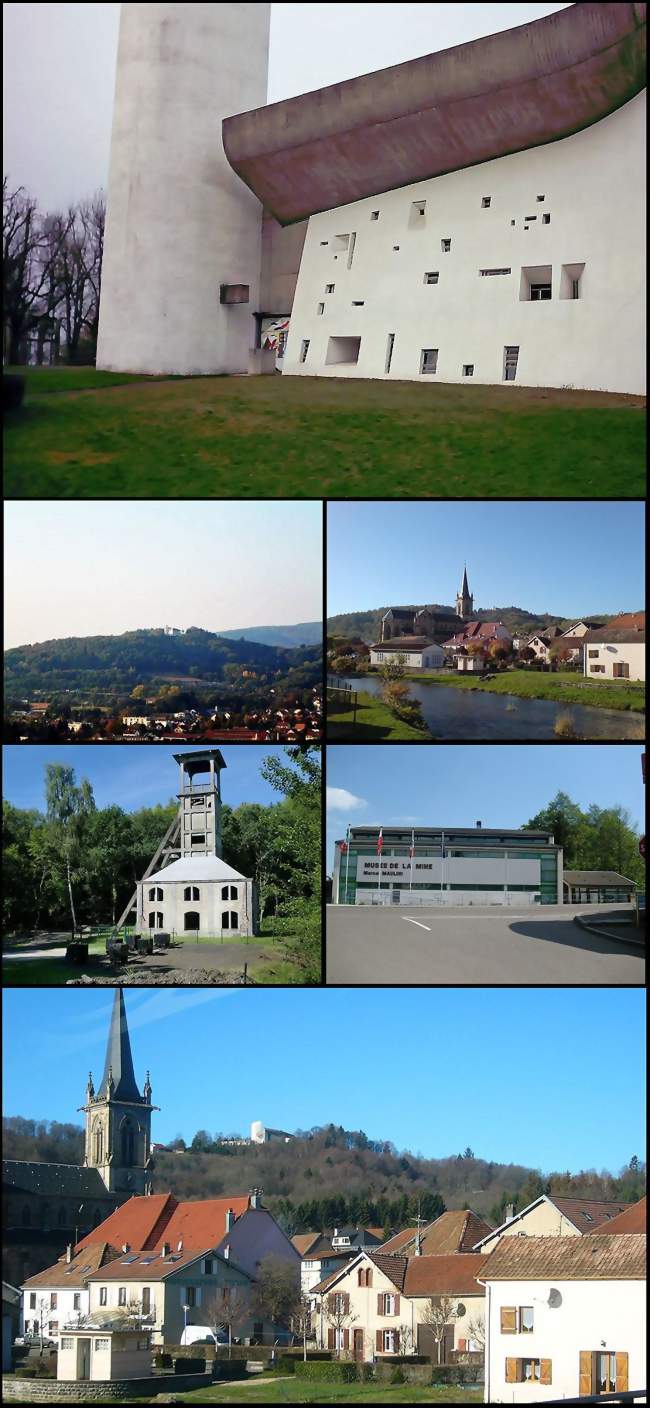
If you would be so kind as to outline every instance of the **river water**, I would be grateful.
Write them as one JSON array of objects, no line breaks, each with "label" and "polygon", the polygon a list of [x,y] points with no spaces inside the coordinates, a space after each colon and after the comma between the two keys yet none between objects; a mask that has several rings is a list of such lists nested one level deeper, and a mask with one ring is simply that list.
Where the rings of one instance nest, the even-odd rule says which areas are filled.
[{"label": "river water", "polygon": [[[641,714],[576,705],[559,704],[553,701],[521,698],[450,686],[419,683],[408,676],[409,693],[420,702],[423,717],[434,739],[471,741],[476,739],[509,741],[516,740],[537,741],[558,740],[553,728],[559,715],[570,714],[574,736],[579,739],[621,740],[626,739],[641,740],[645,738],[645,716]],[[365,677],[346,679],[352,689],[377,695],[381,694],[381,683],[375,679]],[[351,727],[350,738],[354,739],[354,731]]]}]

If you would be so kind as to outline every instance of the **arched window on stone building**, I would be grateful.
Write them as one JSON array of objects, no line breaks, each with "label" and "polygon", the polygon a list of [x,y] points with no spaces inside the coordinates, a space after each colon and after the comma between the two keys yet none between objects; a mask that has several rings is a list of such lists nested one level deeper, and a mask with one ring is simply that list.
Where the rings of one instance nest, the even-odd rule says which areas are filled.
[{"label": "arched window on stone building", "polygon": [[237,887],[230,885],[232,886],[222,886],[221,897],[224,901],[237,899]]},{"label": "arched window on stone building", "polygon": [[126,1116],[122,1121],[120,1127],[121,1151],[121,1164],[125,1167],[129,1167],[133,1165],[135,1160],[135,1132],[132,1120]]},{"label": "arched window on stone building", "polygon": [[185,931],[198,931],[200,928],[200,913],[193,911],[189,911],[185,913],[184,920],[184,927]]},{"label": "arched window on stone building", "polygon": [[221,921],[223,930],[238,930],[238,916],[236,911],[224,911],[222,914],[222,919]]},{"label": "arched window on stone building", "polygon": [[186,902],[191,901],[195,902],[200,901],[200,889],[196,886],[187,886],[184,890],[184,899]]}]

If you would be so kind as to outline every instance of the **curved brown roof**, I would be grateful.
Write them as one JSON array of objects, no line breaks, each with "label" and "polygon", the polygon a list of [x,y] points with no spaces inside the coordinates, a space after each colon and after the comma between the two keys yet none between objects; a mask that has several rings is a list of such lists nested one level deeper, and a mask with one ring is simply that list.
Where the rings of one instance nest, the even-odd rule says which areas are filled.
[{"label": "curved brown roof", "polygon": [[224,120],[223,145],[232,168],[284,226],[360,199],[567,137],[599,121],[635,96],[645,85],[645,3],[579,3],[536,21]]}]

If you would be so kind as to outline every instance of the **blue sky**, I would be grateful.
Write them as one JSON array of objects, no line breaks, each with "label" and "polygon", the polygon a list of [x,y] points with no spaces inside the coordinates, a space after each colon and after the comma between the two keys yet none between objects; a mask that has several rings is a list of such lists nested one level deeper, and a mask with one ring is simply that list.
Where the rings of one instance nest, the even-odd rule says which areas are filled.
[{"label": "blue sky", "polygon": [[334,840],[344,836],[347,824],[473,825],[478,818],[485,827],[518,827],[535,815],[562,789],[583,809],[593,802],[602,807],[621,805],[629,809],[634,822],[641,826],[645,802],[640,763],[642,745],[432,745],[428,747],[401,745],[340,745],[327,748],[327,870],[332,873]]},{"label": "blue sky", "polygon": [[155,501],[33,501],[5,503],[5,647],[79,635],[117,634],[130,630],[168,625],[202,628],[215,631],[322,619],[322,511],[321,502]]},{"label": "blue sky", "polygon": [[[119,805],[125,812],[166,802],[175,796],[178,783],[178,766],[174,761],[174,753],[200,751],[202,746],[131,745],[62,745],[4,746],[3,751],[4,780],[3,796],[17,807],[44,810],[44,770],[47,763],[59,763],[74,767],[78,783],[84,776],[91,782],[97,806]],[[243,802],[269,803],[280,800],[280,794],[269,786],[260,775],[260,767],[265,756],[285,757],[284,749],[264,745],[246,744],[221,748],[227,766],[222,776],[222,795],[224,803],[234,807]]]},{"label": "blue sky", "polygon": [[[158,1114],[154,1115],[153,1137],[164,1142],[179,1133],[189,1140],[198,1128],[245,1134],[252,1119],[292,1130],[332,1121],[434,1158],[459,1152],[469,1144],[477,1155],[493,1160],[519,1162],[543,1169],[618,1168],[644,1149],[644,993],[633,989],[254,990],[165,989],[125,994],[137,1077],[149,1066]],[[107,990],[17,989],[3,993],[5,1114],[77,1122],[88,1070],[100,1076],[113,994]],[[372,1013],[373,1030],[390,1034],[390,1050],[405,1057],[383,1062],[378,1080],[376,1040],[354,1043],[354,1075],[350,1075],[350,1043],[338,1035],[356,1029],[362,1013]],[[526,1108],[531,1118],[511,1119],[500,1099],[507,1071],[507,1110]],[[25,1041],[25,1031],[38,1031],[39,1041]],[[56,1070],[56,1080],[47,1080],[45,1070]]]},{"label": "blue sky", "polygon": [[620,502],[441,502],[330,503],[328,507],[328,616],[394,604],[454,603],[465,563],[476,608],[518,606],[530,611],[563,616],[641,610],[644,602],[644,504]]}]

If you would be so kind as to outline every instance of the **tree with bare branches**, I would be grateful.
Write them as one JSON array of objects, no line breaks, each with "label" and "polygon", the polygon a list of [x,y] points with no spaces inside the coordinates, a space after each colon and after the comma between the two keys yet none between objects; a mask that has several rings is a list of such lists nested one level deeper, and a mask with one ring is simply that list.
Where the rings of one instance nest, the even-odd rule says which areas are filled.
[{"label": "tree with bare branches", "polygon": [[228,1336],[229,1359],[232,1354],[233,1335],[246,1323],[250,1314],[250,1295],[244,1286],[223,1286],[216,1290],[203,1307],[205,1322],[213,1334],[218,1344],[219,1331],[226,1331]]},{"label": "tree with bare branches", "polygon": [[328,1348],[334,1349],[339,1356],[350,1353],[350,1328],[358,1318],[351,1310],[349,1292],[332,1292],[323,1298],[322,1305],[322,1315],[328,1326]]},{"label": "tree with bare branches", "polygon": [[429,1327],[437,1347],[437,1362],[441,1363],[441,1353],[445,1329],[458,1318],[458,1310],[457,1305],[451,1297],[444,1295],[430,1298],[423,1307],[421,1314],[421,1323]]}]

